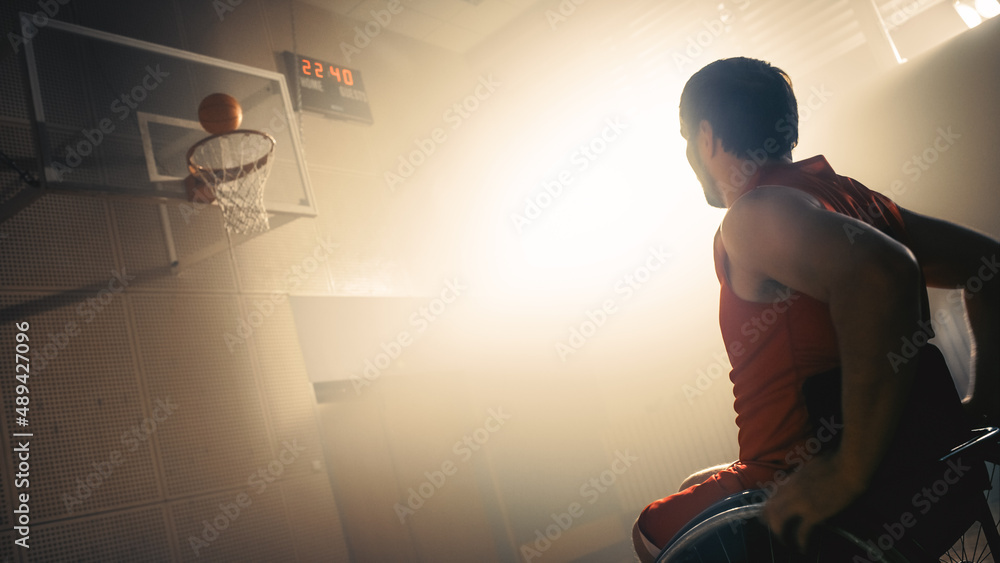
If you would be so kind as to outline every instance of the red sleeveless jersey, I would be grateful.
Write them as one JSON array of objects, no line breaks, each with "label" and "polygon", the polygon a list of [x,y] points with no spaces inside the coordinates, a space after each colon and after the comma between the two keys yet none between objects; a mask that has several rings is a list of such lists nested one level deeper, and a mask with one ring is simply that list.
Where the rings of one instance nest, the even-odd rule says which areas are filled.
[{"label": "red sleeveless jersey", "polygon": [[[739,430],[740,460],[749,465],[762,465],[773,468],[786,467],[794,463],[794,452],[816,433],[810,422],[802,389],[806,378],[840,366],[837,340],[827,305],[801,293],[790,291],[773,302],[760,303],[745,301],[734,294],[729,285],[725,271],[725,250],[718,235],[715,246],[716,271],[721,284],[720,305],[720,326],[732,366],[730,377],[734,385],[736,420]],[[868,189],[853,179],[836,174],[822,155],[798,162],[767,164],[748,182],[745,193],[764,185],[781,185],[801,190],[815,197],[824,208],[861,220],[905,243],[905,231],[898,207],[889,199]]]},{"label": "red sleeveless jersey", "polygon": [[[656,546],[662,547],[689,521],[713,503],[744,489],[776,487],[777,472],[795,469],[817,453],[817,448],[834,446],[840,420],[824,422],[829,413],[838,413],[840,400],[839,353],[837,339],[827,305],[793,290],[775,302],[755,303],[742,300],[731,291],[725,271],[725,250],[718,235],[715,246],[716,270],[721,284],[720,325],[731,363],[740,447],[740,460],[701,483],[649,504],[637,521],[642,534]],[[931,482],[940,476],[940,467],[928,463],[959,441],[965,429],[960,401],[944,359],[933,345],[922,346],[913,385],[896,434],[872,482],[881,494],[871,504],[859,503],[843,513],[848,522],[882,532],[881,524],[899,516],[898,507],[910,507],[910,499],[930,470]],[[864,221],[904,244],[909,243],[899,209],[893,202],[852,179],[837,175],[821,155],[796,163],[767,164],[748,182],[745,192],[763,185],[779,185],[801,190],[814,196],[825,209]],[[823,399],[835,399],[835,405],[810,402],[824,414],[810,416],[803,387],[807,380]],[[928,309],[925,291],[923,297],[925,322]],[[847,238],[859,233],[844,230]],[[817,374],[824,383],[814,386]]]}]

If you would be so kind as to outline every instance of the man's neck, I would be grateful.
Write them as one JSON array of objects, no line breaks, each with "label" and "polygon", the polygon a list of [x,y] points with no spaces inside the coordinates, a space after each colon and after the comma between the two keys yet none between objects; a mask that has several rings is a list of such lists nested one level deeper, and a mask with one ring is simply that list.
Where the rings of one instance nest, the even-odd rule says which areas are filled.
[{"label": "man's neck", "polygon": [[762,160],[744,159],[733,156],[727,164],[723,174],[717,173],[714,178],[721,192],[727,208],[737,199],[760,184],[761,173],[765,168],[790,164],[792,163],[790,156]]}]

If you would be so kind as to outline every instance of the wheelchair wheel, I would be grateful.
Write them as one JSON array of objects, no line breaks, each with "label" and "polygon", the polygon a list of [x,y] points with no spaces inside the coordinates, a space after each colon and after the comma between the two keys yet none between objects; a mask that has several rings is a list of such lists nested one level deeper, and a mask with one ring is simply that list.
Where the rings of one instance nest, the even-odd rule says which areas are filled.
[{"label": "wheelchair wheel", "polygon": [[883,551],[872,545],[866,543],[844,530],[828,526],[820,526],[814,534],[809,554],[796,554],[789,550],[774,537],[760,518],[762,505],[754,504],[730,509],[708,518],[690,529],[668,547],[657,559],[657,563],[692,563],[699,562],[760,563],[791,562],[796,563],[840,563],[846,561],[865,561],[873,563],[909,563],[906,559],[894,549]]},{"label": "wheelchair wheel", "polygon": [[[939,559],[943,563],[994,563],[996,559],[987,542],[987,530],[983,529],[982,524],[977,522]],[[1000,521],[1000,465],[987,463],[990,482],[990,487],[985,493],[991,519],[995,523]]]}]

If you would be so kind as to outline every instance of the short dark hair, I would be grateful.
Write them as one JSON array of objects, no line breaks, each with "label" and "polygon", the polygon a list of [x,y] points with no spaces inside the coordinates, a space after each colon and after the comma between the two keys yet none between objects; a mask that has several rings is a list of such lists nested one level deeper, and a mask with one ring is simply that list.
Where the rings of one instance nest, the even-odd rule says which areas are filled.
[{"label": "short dark hair", "polygon": [[[694,74],[685,85],[680,100],[680,116],[693,135],[702,120],[707,120],[712,126],[714,134],[720,138],[724,150],[745,158],[749,152],[758,152],[766,146],[769,158],[789,155],[798,142],[798,119],[797,104],[790,77],[782,70],[764,61],[743,57],[718,60],[709,64]],[[777,150],[771,151],[777,142]]]}]

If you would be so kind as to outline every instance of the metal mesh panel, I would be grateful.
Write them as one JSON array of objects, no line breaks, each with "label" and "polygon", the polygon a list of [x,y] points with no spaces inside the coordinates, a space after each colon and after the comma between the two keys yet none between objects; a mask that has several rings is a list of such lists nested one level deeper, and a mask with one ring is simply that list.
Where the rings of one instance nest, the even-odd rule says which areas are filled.
[{"label": "metal mesh panel", "polygon": [[[0,530],[5,530],[10,526],[14,525],[12,509],[9,502],[14,499],[18,491],[14,487],[14,481],[6,478],[0,480]],[[12,452],[12,446],[8,445],[8,439],[14,439],[9,434],[15,431],[7,428],[7,416],[0,422],[0,431],[4,432],[0,439],[0,446],[6,452]],[[13,456],[8,456],[8,459],[0,460],[0,467],[5,475],[15,475]],[[0,401],[7,403],[6,397],[14,392],[16,381],[12,384],[0,386]]]},{"label": "metal mesh panel", "polygon": [[[321,237],[332,237],[339,245],[338,252],[327,261],[331,275],[332,293],[336,295],[387,295],[398,293],[397,288],[406,286],[394,264],[377,242],[386,235],[379,229],[384,220],[385,196],[386,191],[378,179],[315,170],[310,172],[318,186],[324,186],[316,195],[318,208],[325,210],[317,218],[316,228]],[[343,206],[343,201],[351,201],[351,206]]]},{"label": "metal mesh panel", "polygon": [[157,434],[162,454],[163,472],[167,496],[174,496],[241,485],[249,474],[273,459],[261,402],[248,353],[235,347],[230,353],[225,340],[225,333],[235,333],[240,316],[235,296],[177,295],[134,295],[134,301],[140,362],[147,379],[147,388],[151,397],[171,397],[177,405],[177,414]]},{"label": "metal mesh panel", "polygon": [[[146,139],[156,146],[168,141],[173,149],[183,144],[192,130],[182,122],[195,120],[200,100],[211,91],[228,92],[243,102],[244,128],[272,130],[277,140],[276,157],[287,162],[301,163],[288,123],[292,118],[282,93],[283,75],[267,71],[247,71],[226,62],[191,57],[192,53],[166,53],[157,44],[134,44],[121,37],[90,37],[86,29],[68,28],[59,23],[42,27],[30,45],[36,48],[33,67],[44,112],[42,128],[51,139],[42,148],[57,162],[66,163],[68,146],[91,150],[87,140],[98,148],[63,180],[68,188],[85,190],[119,188],[155,193],[159,188],[147,175],[147,164],[141,152],[139,112],[162,126],[157,134],[170,139]],[[87,21],[102,29],[125,29],[127,35],[176,37],[176,30],[155,21],[137,22],[127,16],[137,8],[111,5],[107,7],[72,7]],[[280,175],[281,204],[307,214],[313,212],[308,180],[303,174],[292,174],[287,170]],[[167,159],[171,166],[181,164],[171,150],[168,154],[151,153],[159,166]],[[143,19],[159,13],[174,16],[174,6],[143,10]]]},{"label": "metal mesh panel", "polygon": [[[33,175],[37,178],[40,176],[39,169],[35,155],[35,144],[28,125],[0,121],[0,150],[14,161],[21,170]],[[0,205],[2,205],[9,199],[28,187],[17,172],[4,165],[0,165]]]},{"label": "metal mesh panel", "polygon": [[288,510],[298,563],[316,562],[320,563],[348,561],[350,560],[336,504],[325,472],[312,474],[308,477],[281,482],[281,487]]},{"label": "metal mesh panel", "polygon": [[[0,168],[0,205],[5,205],[8,200],[26,188],[19,176],[16,172],[10,171],[4,168]],[[0,130],[0,136],[4,132]]]},{"label": "metal mesh panel", "polygon": [[49,137],[48,141],[51,154],[51,165],[59,164],[66,168],[61,169],[61,181],[69,183],[102,183],[104,175],[100,162],[100,158],[104,151],[103,143],[95,147],[83,134],[84,126],[77,129],[58,126],[49,126],[48,131]]},{"label": "metal mesh panel", "polygon": [[[3,259],[0,263],[0,286],[7,288],[48,288],[71,289],[108,279],[111,270],[115,268],[112,248],[108,235],[106,213],[102,202],[90,199],[50,195],[38,200],[2,225],[0,231],[5,235],[2,239]],[[67,256],[73,257],[72,263],[67,263]]]},{"label": "metal mesh panel", "polygon": [[244,309],[252,326],[260,318],[259,326],[253,329],[252,343],[262,378],[262,389],[270,420],[279,451],[293,441],[305,449],[293,463],[286,466],[283,476],[312,475],[312,460],[322,460],[323,454],[314,407],[315,403],[314,394],[305,369],[290,308],[286,298],[275,304],[269,295],[244,297]]},{"label": "metal mesh panel", "polygon": [[[177,547],[181,561],[230,561],[267,563],[291,560],[295,549],[280,491],[274,483],[264,488],[246,486],[244,474],[244,487],[208,496],[176,502],[171,505],[171,512],[177,535]],[[243,506],[237,504],[240,494],[245,494]],[[201,540],[205,545],[199,545],[196,540]]]},{"label": "metal mesh panel", "polygon": [[16,532],[2,532],[0,535],[0,562],[5,563],[14,563],[22,560],[18,556],[18,551],[25,551],[13,543],[19,536]]},{"label": "metal mesh panel", "polygon": [[277,158],[283,152],[276,149],[275,158],[270,173],[266,189],[267,199],[272,202],[277,202],[290,204],[307,205],[307,201],[297,186],[299,182],[300,173],[297,162],[286,158]]},{"label": "metal mesh panel", "polygon": [[[330,292],[328,262],[335,258],[317,236],[314,220],[302,218],[272,230],[265,236],[259,237],[235,247],[235,253],[241,288],[245,291],[269,292],[273,291],[315,293],[326,293]],[[333,241],[323,240],[328,244]]]},{"label": "metal mesh panel", "polygon": [[[47,312],[22,316],[14,321],[30,321],[31,363],[29,425],[21,430],[36,433],[31,440],[31,521],[36,522],[97,511],[154,499],[159,495],[150,446],[148,438],[127,440],[125,435],[144,422],[143,403],[127,330],[125,296],[105,290],[99,293],[60,297],[44,304]],[[5,420],[15,420],[13,389],[4,389],[3,406]],[[13,343],[16,328],[11,322],[0,324],[0,342]],[[5,307],[28,298],[37,300],[38,296],[8,296],[0,296],[0,305]],[[0,371],[13,374],[13,357],[4,353],[0,358]]]},{"label": "metal mesh panel", "polygon": [[180,39],[182,32],[181,26],[173,25],[182,14],[187,15],[192,13],[192,8],[199,17],[216,16],[213,6],[202,6],[196,3],[184,2],[163,2],[143,3],[110,1],[108,2],[87,2],[73,5],[73,12],[80,25],[126,36],[135,37],[161,45],[183,48]]},{"label": "metal mesh panel", "polygon": [[[315,158],[310,161],[310,174],[319,167],[324,167],[330,170],[342,170],[352,174],[371,175],[376,168],[376,154],[389,150],[384,146],[374,149],[381,141],[375,141],[375,134],[366,129],[359,130],[357,126],[346,122],[332,120],[307,112],[299,114],[306,131],[312,131],[314,127],[325,132],[321,135],[306,134],[307,155],[311,155]],[[384,191],[384,182],[380,173],[378,179],[380,191]],[[342,141],[348,138],[352,139],[351,143]],[[321,155],[321,159],[314,157]]]},{"label": "metal mesh panel", "polygon": [[[20,166],[22,160],[32,159],[36,158],[34,152],[35,146],[34,141],[29,125],[25,124],[6,121],[0,121],[0,147],[8,156],[17,161]],[[37,170],[32,170],[32,172],[37,172]]]},{"label": "metal mesh panel", "polygon": [[150,563],[171,561],[169,541],[164,506],[153,507],[61,522],[32,528],[30,561],[79,563],[136,562]]},{"label": "metal mesh panel", "polygon": [[[167,267],[169,261],[158,205],[118,201],[111,204],[118,232],[124,267],[130,271],[144,271],[148,269]],[[142,281],[134,287],[138,290],[167,290],[209,292],[220,291],[236,291],[236,286],[229,249],[225,247],[221,252],[196,263],[186,264],[178,274],[168,274]],[[221,222],[221,214],[216,206],[195,207],[187,202],[167,203],[175,247],[181,260],[214,244],[226,241],[225,232]]]},{"label": "metal mesh panel", "polygon": [[137,132],[135,137],[122,138],[118,137],[106,137],[99,148],[102,153],[115,155],[115,166],[104,166],[105,176],[105,185],[119,188],[136,189],[150,180],[145,167],[146,163],[142,148],[141,140]]},{"label": "metal mesh panel", "polygon": [[[64,45],[55,45],[49,42],[32,41],[32,45],[35,50],[36,60],[45,61],[45,72],[39,73],[39,86],[45,94],[43,101],[43,109],[46,122],[57,123],[78,131],[87,127],[94,127],[102,116],[96,116],[87,95],[92,91],[91,81],[87,77],[87,63],[85,55],[84,42],[76,38],[67,37]],[[109,99],[106,103],[110,104],[113,100]],[[60,145],[52,144],[53,148]],[[73,87],[67,88],[67,84]]]},{"label": "metal mesh panel", "polygon": [[27,120],[29,116],[29,106],[27,100],[27,90],[19,57],[10,56],[0,62],[0,116]]},{"label": "metal mesh panel", "polygon": [[[187,541],[234,496],[218,490],[251,490],[253,504],[197,560],[243,561],[340,560],[349,559],[325,472],[313,469],[313,460],[322,459],[311,396],[287,304],[254,337],[269,340],[260,352],[228,348],[222,335],[236,332],[239,321],[250,311],[254,300],[227,294],[238,290],[229,248],[174,275],[166,275],[128,285],[128,294],[115,294],[97,309],[87,301],[99,297],[86,287],[108,281],[116,268],[133,275],[167,266],[168,258],[157,205],[54,195],[41,198],[0,227],[0,286],[0,308],[19,303],[42,343],[53,337],[56,350],[32,385],[32,428],[44,439],[31,441],[40,461],[32,466],[32,561],[164,561],[196,559]],[[114,62],[122,71],[103,76],[82,48],[67,55],[50,53],[41,79],[54,161],[66,163],[66,146],[74,146],[105,117],[111,119],[120,138],[107,136],[64,180],[128,189],[145,180],[145,164],[133,120],[120,120],[110,103],[135,86],[153,59],[144,55]],[[251,286],[269,290],[316,247],[313,222],[277,230],[282,236],[245,254],[243,274]],[[0,62],[0,147],[15,159],[33,158],[37,150],[25,120],[29,118],[25,80],[11,58]],[[218,206],[204,207],[191,214],[174,202],[167,206],[180,259],[226,241]],[[249,474],[271,465],[288,440],[307,448],[274,484],[259,495],[247,487]],[[28,560],[28,553],[15,548],[10,531],[12,481],[0,481],[0,562]],[[105,10],[129,34],[164,28],[162,23],[136,23],[121,6],[62,6],[63,21]],[[9,453],[13,398],[4,385],[1,445]],[[169,400],[178,409],[154,427],[147,422],[155,399]],[[303,290],[327,291],[330,279],[325,265],[300,285]],[[0,170],[0,200],[23,188],[13,174]],[[66,496],[74,497],[90,479],[89,493],[68,513]],[[73,320],[80,328],[59,350],[60,332]],[[74,290],[75,294],[29,304],[48,291]],[[0,325],[0,343],[11,342],[11,324]],[[22,10],[38,11],[37,0],[15,0]],[[113,452],[120,452],[120,462],[104,477]],[[179,72],[160,91],[188,80]],[[0,473],[9,476],[10,456],[4,456]],[[0,370],[9,374],[11,358],[0,358]],[[105,18],[93,16],[91,23],[106,30]],[[262,378],[253,373],[258,362],[266,372]],[[285,173],[299,185],[296,168]],[[298,204],[293,185],[286,198]],[[174,32],[182,27],[172,20],[167,27]],[[290,249],[303,251],[286,261]],[[173,13],[173,5],[153,11]],[[11,14],[6,2],[0,16]]]}]

